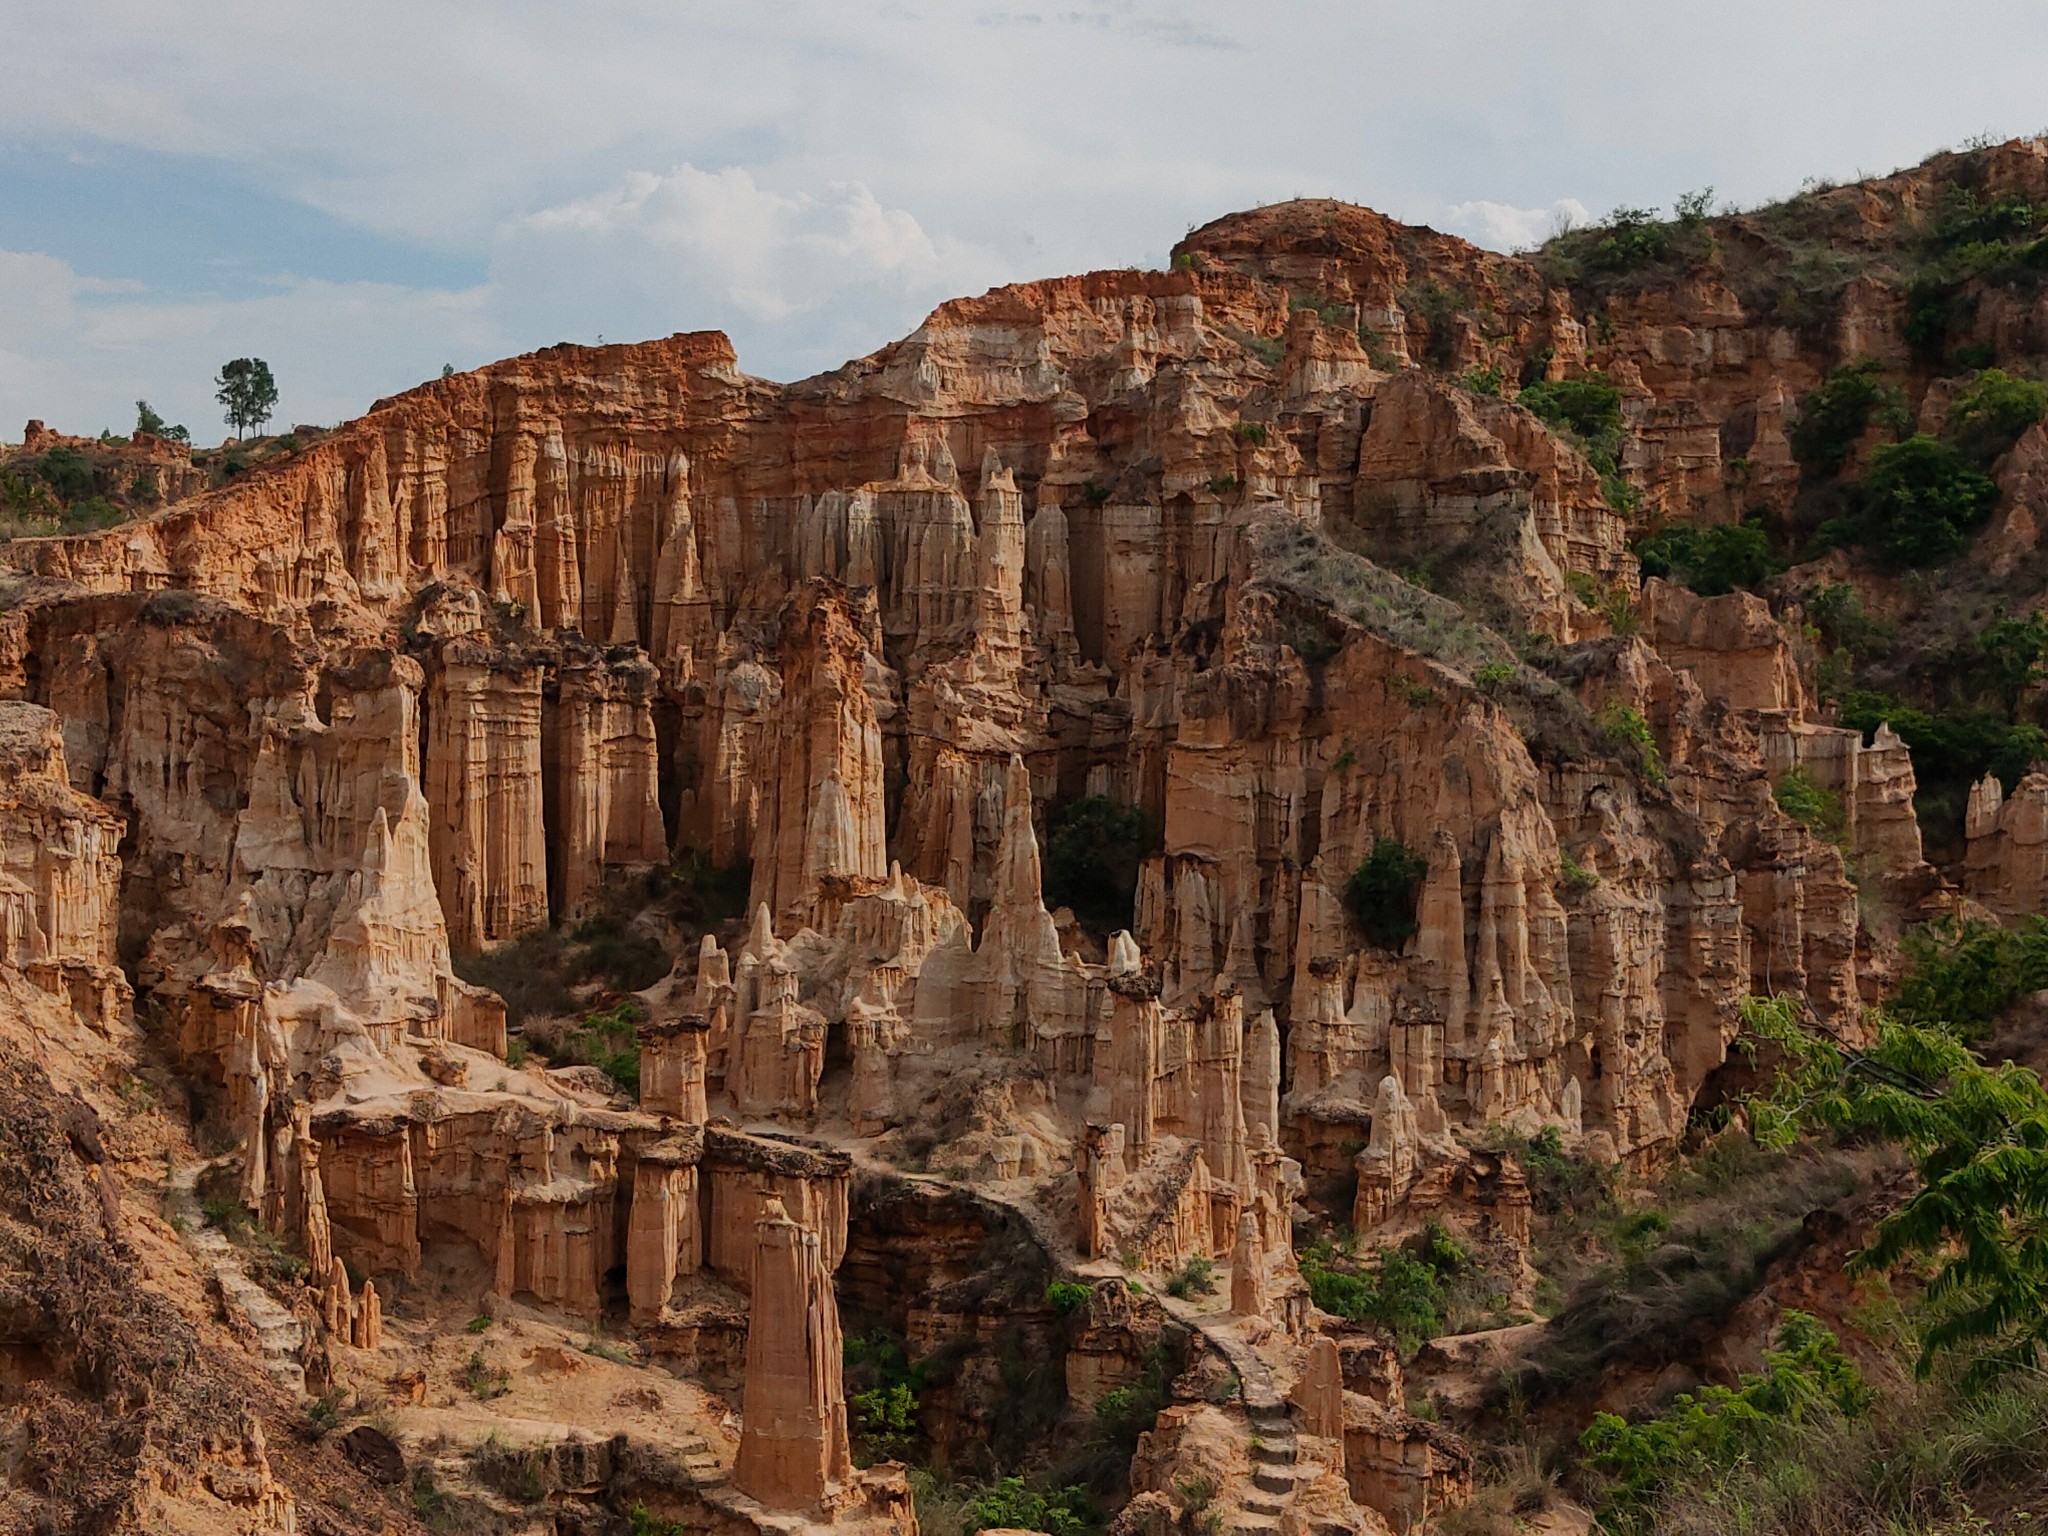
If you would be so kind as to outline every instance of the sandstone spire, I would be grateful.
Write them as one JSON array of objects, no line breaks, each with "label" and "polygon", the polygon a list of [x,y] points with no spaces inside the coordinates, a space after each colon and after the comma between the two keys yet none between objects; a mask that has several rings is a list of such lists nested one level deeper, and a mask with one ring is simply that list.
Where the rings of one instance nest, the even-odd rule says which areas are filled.
[{"label": "sandstone spire", "polygon": [[851,1468],[842,1375],[842,1340],[834,1292],[817,1233],[791,1219],[780,1196],[768,1194],[757,1224],[740,1447],[733,1477],[739,1489],[771,1509],[814,1509],[830,1487],[845,1480]]},{"label": "sandstone spire", "polygon": [[1248,1209],[1240,1215],[1231,1260],[1231,1312],[1245,1318],[1265,1317],[1267,1310],[1265,1287],[1265,1264],[1259,1215]]}]

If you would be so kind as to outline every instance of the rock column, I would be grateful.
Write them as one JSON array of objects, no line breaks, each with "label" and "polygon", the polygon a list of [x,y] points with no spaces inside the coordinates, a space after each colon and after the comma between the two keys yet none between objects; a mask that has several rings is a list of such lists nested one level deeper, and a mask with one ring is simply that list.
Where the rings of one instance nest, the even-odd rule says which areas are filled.
[{"label": "rock column", "polygon": [[817,1233],[791,1219],[780,1197],[767,1197],[757,1224],[740,1447],[734,1473],[736,1487],[768,1508],[782,1510],[815,1509],[830,1487],[848,1478],[851,1468],[842,1375],[842,1339],[831,1278]]}]

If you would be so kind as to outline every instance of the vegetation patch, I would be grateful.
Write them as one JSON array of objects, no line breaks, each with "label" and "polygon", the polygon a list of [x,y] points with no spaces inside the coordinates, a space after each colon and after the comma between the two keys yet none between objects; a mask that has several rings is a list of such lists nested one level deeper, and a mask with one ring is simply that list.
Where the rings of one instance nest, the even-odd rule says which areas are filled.
[{"label": "vegetation patch", "polygon": [[1397,839],[1384,836],[1377,838],[1372,850],[1347,879],[1344,889],[1345,904],[1369,941],[1382,949],[1397,953],[1418,930],[1417,909],[1421,885],[1428,871],[1427,860]]},{"label": "vegetation patch", "polygon": [[1046,898],[1051,908],[1068,907],[1089,930],[1101,935],[1132,927],[1139,870],[1145,856],[1157,847],[1160,832],[1141,809],[1099,796],[1083,796],[1054,805],[1050,813],[1043,875]]}]

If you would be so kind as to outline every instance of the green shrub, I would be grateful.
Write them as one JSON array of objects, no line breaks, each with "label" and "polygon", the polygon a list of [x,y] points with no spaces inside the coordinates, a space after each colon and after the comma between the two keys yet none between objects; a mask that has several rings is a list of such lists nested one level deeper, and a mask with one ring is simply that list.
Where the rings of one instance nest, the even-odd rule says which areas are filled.
[{"label": "green shrub", "polygon": [[1500,396],[1505,380],[1503,372],[1498,366],[1482,365],[1468,369],[1456,379],[1457,384],[1471,393],[1488,396]]},{"label": "green shrub", "polygon": [[1774,788],[1774,798],[1782,811],[1808,829],[1830,839],[1840,837],[1844,824],[1844,810],[1839,796],[1815,782],[1803,767],[1796,767],[1780,779]]},{"label": "green shrub", "polygon": [[1422,882],[1428,871],[1427,860],[1396,839],[1381,835],[1365,860],[1354,870],[1344,886],[1345,903],[1370,942],[1383,949],[1396,953],[1418,929],[1416,911]]},{"label": "green shrub", "polygon": [[1603,737],[1612,744],[1625,749],[1634,759],[1647,779],[1654,784],[1664,784],[1667,776],[1653,730],[1639,710],[1613,700],[1601,712],[1599,724]]},{"label": "green shrub", "polygon": [[35,464],[35,471],[60,499],[67,504],[91,496],[93,489],[94,477],[92,467],[82,453],[68,446],[60,445],[47,450]]},{"label": "green shrub", "polygon": [[1368,1274],[1344,1273],[1305,1259],[1300,1267],[1316,1307],[1354,1322],[1376,1322],[1393,1334],[1404,1352],[1411,1353],[1441,1330],[1444,1294],[1435,1269],[1398,1247],[1381,1250],[1376,1270]]},{"label": "green shrub", "polygon": [[1604,497],[1615,510],[1627,515],[1633,513],[1638,496],[1621,471],[1620,458],[1625,434],[1620,391],[1604,372],[1595,370],[1563,379],[1533,383],[1520,392],[1516,401],[1572,440],[1600,476]]},{"label": "green shrub", "polygon": [[1597,271],[1623,273],[1660,262],[1671,251],[1671,230],[1656,218],[1656,210],[1622,206],[1611,212],[1584,258],[1588,267]]},{"label": "green shrub", "polygon": [[458,1374],[458,1380],[471,1395],[480,1401],[488,1401],[506,1395],[510,1389],[510,1373],[501,1368],[492,1367],[484,1358],[480,1351],[473,1351]]},{"label": "green shrub", "polygon": [[1644,576],[1670,579],[1705,597],[1754,588],[1786,567],[1773,550],[1766,530],[1755,522],[1704,527],[1673,524],[1638,544],[1636,551]]},{"label": "green shrub", "polygon": [[1101,934],[1131,927],[1140,865],[1157,840],[1154,824],[1140,809],[1101,796],[1084,796],[1056,805],[1048,816],[1048,837],[1043,867],[1044,896],[1050,907],[1068,906],[1082,923]]},{"label": "green shrub", "polygon": [[1969,533],[1989,519],[1998,495],[1994,481],[1970,464],[1956,448],[1923,433],[1873,450],[1861,488],[1860,536],[1880,561],[1894,569],[1928,568],[1946,562],[1966,546]]},{"label": "green shrub", "polygon": [[1803,600],[1805,612],[1828,645],[1860,654],[1876,650],[1890,641],[1895,633],[1890,623],[1872,618],[1866,613],[1859,588],[1848,582],[1823,583],[1808,593]]},{"label": "green shrub", "polygon": [[1600,884],[1600,874],[1579,863],[1566,853],[1560,857],[1560,880],[1572,894],[1584,894]]},{"label": "green shrub", "polygon": [[1073,1281],[1057,1280],[1049,1284],[1045,1292],[1045,1300],[1060,1317],[1072,1315],[1087,1304],[1092,1293],[1088,1285]]},{"label": "green shrub", "polygon": [[1214,1294],[1217,1288],[1214,1276],[1215,1262],[1207,1256],[1196,1255],[1187,1259],[1179,1270],[1169,1279],[1165,1288],[1168,1295],[1181,1299]]},{"label": "green shrub", "polygon": [[2002,1014],[2023,997],[2048,987],[2048,919],[2036,914],[2010,929],[1992,923],[1945,918],[1908,934],[1900,946],[1907,968],[1891,1003],[1892,1012],[1905,1023],[1948,1026],[1969,1039],[1987,1035]]},{"label": "green shrub", "polygon": [[864,1461],[898,1459],[915,1443],[918,1431],[919,1400],[906,1382],[897,1382],[850,1393],[847,1399],[852,1421],[851,1428],[861,1443]]},{"label": "green shrub", "polygon": [[1478,667],[1472,674],[1472,682],[1479,688],[1490,691],[1500,688],[1513,681],[1517,670],[1513,664],[1504,662],[1491,662]]},{"label": "green shrub", "polygon": [[635,999],[626,999],[609,1008],[589,1012],[578,1026],[563,1033],[549,1051],[558,1062],[596,1066],[637,1099],[639,1088],[639,1061],[638,1024],[647,1018],[646,1008]]},{"label": "green shrub", "polygon": [[2048,413],[2048,386],[1989,367],[1952,400],[1944,431],[1960,452],[1980,466],[1987,466],[2014,444],[2022,433]]},{"label": "green shrub", "polygon": [[1866,1409],[1873,1395],[1832,1334],[1808,1314],[1788,1310],[1780,1321],[1775,1348],[1766,1351],[1761,1373],[1744,1373],[1737,1388],[1709,1386],[1696,1393],[1680,1393],[1663,1415],[1632,1424],[1612,1413],[1599,1413],[1580,1440],[1589,1465],[1606,1480],[1599,1513],[1603,1528],[1625,1534],[1660,1529],[1654,1513],[1659,1493],[1683,1479],[1730,1467],[1808,1419],[1828,1414],[1855,1415]]},{"label": "green shrub", "polygon": [[1232,431],[1234,437],[1239,443],[1255,446],[1263,446],[1267,443],[1268,429],[1266,424],[1241,420],[1233,424]]},{"label": "green shrub", "polygon": [[1560,380],[1535,383],[1519,392],[1516,403],[1531,411],[1548,424],[1568,431],[1585,440],[1599,441],[1620,433],[1623,423],[1620,392],[1605,372],[1594,370]]},{"label": "green shrub", "polygon": [[1808,474],[1827,479],[1839,474],[1873,419],[1893,431],[1903,430],[1910,421],[1901,391],[1883,380],[1883,365],[1873,358],[1837,366],[1801,400],[1798,413],[1787,430],[1793,457]]},{"label": "green shrub", "polygon": [[1088,1536],[1100,1528],[1100,1517],[1083,1485],[1071,1485],[1049,1490],[1032,1489],[1021,1477],[1006,1477],[973,1501],[963,1536],[973,1536],[985,1529],[1016,1529],[1044,1532],[1051,1536]]}]

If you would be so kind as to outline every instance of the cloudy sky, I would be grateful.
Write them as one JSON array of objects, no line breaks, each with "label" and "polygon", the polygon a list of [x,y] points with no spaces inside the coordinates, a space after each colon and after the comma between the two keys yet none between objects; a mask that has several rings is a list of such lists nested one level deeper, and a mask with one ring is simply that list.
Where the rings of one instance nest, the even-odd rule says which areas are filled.
[{"label": "cloudy sky", "polygon": [[1712,7],[1625,0],[1235,0],[303,0],[0,0],[0,436],[13,441],[30,415],[70,431],[127,430],[139,395],[210,442],[223,432],[208,380],[224,358],[263,355],[281,381],[280,421],[335,422],[434,373],[549,344],[725,328],[750,372],[787,380],[836,365],[910,329],[937,300],[1019,278],[1160,262],[1183,231],[1224,211],[1297,195],[1339,196],[1505,248],[1542,238],[1560,216],[1655,204],[1706,184],[1742,204],[1791,193],[1807,178],[1880,173],[1984,133],[2003,138],[2048,128],[2048,7],[2035,0],[1723,0]]}]

